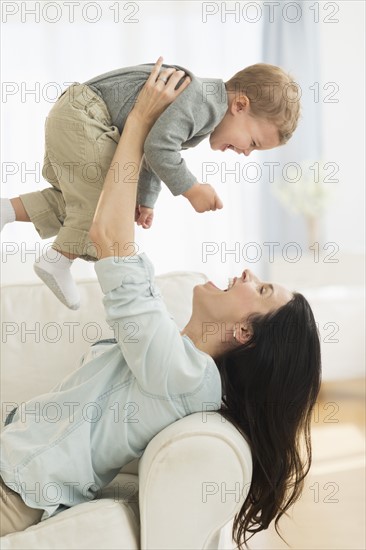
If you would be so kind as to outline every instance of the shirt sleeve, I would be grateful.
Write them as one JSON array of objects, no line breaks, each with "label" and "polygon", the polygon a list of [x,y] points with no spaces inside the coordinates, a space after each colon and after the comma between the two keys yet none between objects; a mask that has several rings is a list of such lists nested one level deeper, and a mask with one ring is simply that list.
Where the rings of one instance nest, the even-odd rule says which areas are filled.
[{"label": "shirt sleeve", "polygon": [[139,177],[138,188],[137,200],[138,204],[148,207],[153,208],[161,190],[161,183],[160,179],[152,170],[149,166],[146,159],[144,154],[141,165]]},{"label": "shirt sleeve", "polygon": [[202,103],[202,94],[198,83],[194,80],[184,91],[160,116],[150,131],[145,141],[144,152],[149,165],[155,173],[167,186],[174,196],[184,193],[199,179],[190,172],[180,153],[183,144],[197,134],[207,123],[207,108]]},{"label": "shirt sleeve", "polygon": [[182,337],[175,322],[168,312],[159,291],[155,286],[153,265],[145,253],[129,257],[108,257],[96,262],[95,268],[104,296],[103,300],[107,321],[113,330],[119,346],[128,366],[143,389],[157,395],[177,394],[194,392],[202,382],[207,364],[211,359],[208,355],[198,351],[194,356],[187,354]]}]

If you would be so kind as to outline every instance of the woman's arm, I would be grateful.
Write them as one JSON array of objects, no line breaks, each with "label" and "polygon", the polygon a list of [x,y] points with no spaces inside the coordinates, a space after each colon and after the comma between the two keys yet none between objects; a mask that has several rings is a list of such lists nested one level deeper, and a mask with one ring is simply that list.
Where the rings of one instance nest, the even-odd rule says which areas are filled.
[{"label": "woman's arm", "polygon": [[[134,238],[134,223],[137,187],[144,142],[150,130],[157,119],[167,106],[180,95],[190,82],[189,76],[176,91],[175,87],[184,74],[184,71],[177,71],[173,68],[165,69],[159,74],[163,60],[159,58],[138,97],[135,105],[128,117],[104,184],[89,233],[90,239],[95,243],[99,259],[114,256],[133,256],[136,252]],[[166,84],[162,79],[168,80]]]}]

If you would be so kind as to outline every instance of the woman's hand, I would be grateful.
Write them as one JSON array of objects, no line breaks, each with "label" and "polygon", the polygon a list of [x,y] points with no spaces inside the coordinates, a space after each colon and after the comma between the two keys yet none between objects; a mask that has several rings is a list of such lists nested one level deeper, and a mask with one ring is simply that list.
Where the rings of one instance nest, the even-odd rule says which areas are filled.
[{"label": "woman's hand", "polygon": [[171,68],[164,69],[160,72],[163,61],[163,57],[159,57],[150,75],[136,100],[135,105],[128,117],[133,118],[141,125],[145,125],[151,128],[162,113],[187,87],[192,82],[188,75],[176,91],[175,88],[179,81],[183,78],[186,73],[184,71]]},{"label": "woman's hand", "polygon": [[163,60],[160,56],[141,91],[134,107],[127,118],[123,131],[112,160],[111,166],[107,173],[91,227],[89,231],[89,238],[96,246],[98,259],[114,256],[130,256],[136,254],[138,249],[134,242],[134,226],[138,178],[142,159],[144,142],[151,128],[164,109],[177,98],[191,82],[188,76],[176,91],[175,87],[184,75],[184,71],[177,71],[173,68],[165,69],[159,74]]}]

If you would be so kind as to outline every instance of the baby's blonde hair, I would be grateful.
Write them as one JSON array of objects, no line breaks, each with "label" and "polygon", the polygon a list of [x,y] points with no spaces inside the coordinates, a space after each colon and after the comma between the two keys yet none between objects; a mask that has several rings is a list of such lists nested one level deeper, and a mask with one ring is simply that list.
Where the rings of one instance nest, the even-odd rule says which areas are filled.
[{"label": "baby's blonde hair", "polygon": [[279,133],[280,145],[285,144],[291,137],[297,126],[300,115],[300,103],[301,91],[300,87],[289,73],[285,73],[280,67],[263,63],[253,65],[249,66],[235,74],[232,78],[225,83],[227,91],[236,92],[237,95],[246,95],[250,101],[250,110],[249,114],[254,117],[264,119],[276,125]]}]

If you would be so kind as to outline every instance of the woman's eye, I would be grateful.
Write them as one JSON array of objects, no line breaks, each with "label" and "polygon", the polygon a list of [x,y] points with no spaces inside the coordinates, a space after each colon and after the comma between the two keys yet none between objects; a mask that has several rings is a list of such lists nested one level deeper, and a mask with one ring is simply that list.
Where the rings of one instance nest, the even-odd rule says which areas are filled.
[{"label": "woman's eye", "polygon": [[265,286],[262,286],[260,290],[260,293],[263,294],[265,290]]}]

